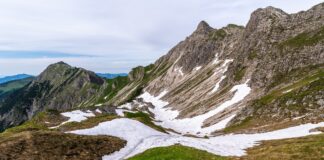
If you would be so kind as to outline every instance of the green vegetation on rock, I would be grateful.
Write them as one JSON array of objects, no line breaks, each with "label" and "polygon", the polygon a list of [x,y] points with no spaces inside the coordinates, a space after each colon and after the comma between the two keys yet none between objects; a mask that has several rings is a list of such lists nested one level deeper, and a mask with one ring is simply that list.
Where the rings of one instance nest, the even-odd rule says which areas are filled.
[{"label": "green vegetation on rock", "polygon": [[225,38],[227,34],[225,30],[224,29],[220,29],[215,31],[214,31],[210,33],[209,38],[209,39],[214,40],[223,40]]},{"label": "green vegetation on rock", "polygon": [[302,159],[306,160],[307,159],[311,160],[311,159],[315,160],[316,159],[320,160],[324,158],[324,134],[320,134],[318,135],[314,135],[298,138],[287,139],[281,140],[265,141],[261,143],[261,145],[251,148],[247,150],[247,155],[239,158],[245,160],[256,160],[260,159],[267,160],[278,160],[276,159],[285,160],[293,160]]},{"label": "green vegetation on rock", "polygon": [[1,84],[0,85],[0,97],[4,95],[14,91],[23,87],[29,83],[30,82],[31,82],[33,78],[31,77],[32,78],[28,78],[17,80],[11,81]]},{"label": "green vegetation on rock", "polygon": [[248,56],[248,59],[251,60],[255,59],[257,56],[257,52],[255,51],[251,51]]},{"label": "green vegetation on rock", "polygon": [[98,103],[105,103],[103,102],[108,101],[114,97],[118,92],[119,91],[128,84],[129,80],[128,77],[120,77],[122,76],[112,79],[108,79],[106,80],[107,84],[107,87],[105,89],[103,94],[99,100]]},{"label": "green vegetation on rock", "polygon": [[0,134],[0,138],[2,136],[12,135],[13,134],[22,132],[27,131],[47,130],[48,130],[48,128],[45,123],[51,115],[58,116],[59,116],[59,113],[55,111],[50,110],[48,111],[41,112],[35,115],[31,120],[27,121],[22,124],[18,126],[13,127],[8,129],[4,132]]},{"label": "green vegetation on rock", "polygon": [[[318,111],[322,112],[318,103],[318,98],[323,97],[324,85],[324,71],[320,69],[315,72],[310,72],[309,75],[304,77],[293,83],[272,91],[268,94],[262,97],[251,102],[251,103],[246,109],[250,110],[248,115],[243,120],[228,127],[223,131],[227,133],[249,129],[265,125],[271,130],[285,128],[289,126],[295,124],[291,121],[282,121],[285,119],[289,119],[293,118],[297,116],[303,116],[310,112],[313,116],[311,122],[316,121],[317,118],[316,114],[321,114]],[[277,125],[266,125],[271,122]]]},{"label": "green vegetation on rock", "polygon": [[152,121],[153,119],[147,114],[143,112],[138,112],[134,113],[128,112],[124,112],[126,118],[131,118],[137,120],[150,127],[158,131],[162,132],[166,132],[162,127],[155,125]]},{"label": "green vegetation on rock", "polygon": [[322,27],[314,31],[308,32],[304,32],[300,34],[281,43],[280,46],[283,47],[287,46],[292,47],[298,48],[306,46],[311,46],[317,44],[324,39],[324,27]]},{"label": "green vegetation on rock", "polygon": [[234,75],[234,80],[237,81],[243,80],[242,79],[244,76],[246,71],[246,67],[243,67],[241,68],[237,71],[236,72]]}]

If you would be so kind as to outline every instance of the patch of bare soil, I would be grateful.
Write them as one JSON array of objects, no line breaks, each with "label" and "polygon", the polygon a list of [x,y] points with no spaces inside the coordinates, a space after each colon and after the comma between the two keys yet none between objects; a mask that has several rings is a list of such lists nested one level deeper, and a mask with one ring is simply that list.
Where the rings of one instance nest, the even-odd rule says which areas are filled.
[{"label": "patch of bare soil", "polygon": [[31,131],[21,133],[8,137],[2,137],[0,140],[0,159],[3,160],[44,160],[87,160],[91,159],[92,160],[101,159],[102,156],[110,154],[121,149],[126,145],[126,141],[120,139],[115,137],[105,136],[83,136],[71,134],[67,134],[58,132],[52,132],[38,131],[30,132]]}]

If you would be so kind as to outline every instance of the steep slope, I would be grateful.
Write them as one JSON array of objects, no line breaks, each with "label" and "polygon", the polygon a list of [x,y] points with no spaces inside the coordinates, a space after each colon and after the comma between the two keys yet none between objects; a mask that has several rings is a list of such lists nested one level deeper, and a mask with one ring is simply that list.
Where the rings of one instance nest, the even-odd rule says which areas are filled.
[{"label": "steep slope", "polygon": [[[324,62],[324,35],[324,4],[322,3],[308,10],[294,14],[288,14],[277,8],[269,7],[257,10],[251,14],[251,18],[246,27],[230,25],[220,29],[211,28],[206,22],[202,21],[191,35],[171,49],[168,53],[153,64],[145,67],[136,67],[129,75],[130,83],[120,91],[108,102],[116,105],[121,104],[145,92],[150,94],[138,98],[136,102],[130,103],[136,108],[138,104],[144,102],[139,109],[148,111],[166,126],[177,131],[178,124],[167,124],[170,118],[174,122],[178,123],[177,119],[184,120],[198,118],[203,121],[203,128],[219,124],[218,130],[230,125],[236,125],[251,116],[251,103],[273,91],[279,90],[310,76],[302,73],[316,73],[322,70]],[[321,110],[321,102],[313,111],[307,110],[291,116],[286,115],[281,118],[292,118]],[[159,101],[159,110],[150,109],[155,106],[152,100]],[[324,98],[318,91],[316,101],[320,101]],[[307,87],[308,83],[302,83],[301,87]],[[291,75],[287,80],[284,75]],[[153,97],[158,96],[163,102]],[[321,73],[318,78],[322,82]],[[311,96],[308,91],[306,96]],[[302,108],[308,108],[306,104]],[[288,108],[289,112],[295,112]],[[173,110],[172,113],[166,110]],[[315,116],[321,117],[321,114]]]},{"label": "steep slope", "polygon": [[62,111],[77,108],[87,107],[93,103],[98,99],[101,92],[103,92],[102,86],[106,85],[105,80],[95,75],[95,73],[79,68],[74,68],[62,62],[51,65],[30,83],[26,86],[12,93],[2,100],[0,104],[0,130],[17,125],[33,117],[38,112],[48,109],[52,109]]},{"label": "steep slope", "polygon": [[0,98],[5,96],[6,95],[7,95],[12,92],[23,87],[29,83],[33,80],[33,77],[28,77],[30,78],[27,78],[16,80],[11,81],[3,83],[4,84],[0,84]]}]

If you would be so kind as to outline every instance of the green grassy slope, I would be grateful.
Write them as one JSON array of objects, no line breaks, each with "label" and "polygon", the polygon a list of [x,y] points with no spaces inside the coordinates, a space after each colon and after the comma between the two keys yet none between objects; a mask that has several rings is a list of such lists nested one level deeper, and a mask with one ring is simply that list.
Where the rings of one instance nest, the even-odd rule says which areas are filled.
[{"label": "green grassy slope", "polygon": [[[289,126],[300,123],[305,123],[321,121],[320,116],[323,110],[319,104],[319,100],[323,98],[324,84],[324,70],[320,68],[310,72],[309,71],[308,75],[303,74],[303,77],[293,83],[277,88],[271,91],[266,95],[254,101],[245,109],[249,111],[242,114],[248,113],[244,115],[245,119],[239,123],[236,123],[226,128],[224,132],[235,132],[244,130],[248,130],[253,128],[257,128],[261,131],[272,130],[289,127]],[[295,118],[302,116],[306,116],[301,119],[297,120],[292,120]],[[289,79],[289,74],[285,76]],[[313,115],[311,116],[307,116],[305,115]]]},{"label": "green grassy slope", "polygon": [[324,134],[318,134],[320,135],[315,135],[299,138],[295,138],[282,140],[266,141],[259,146],[254,147],[247,150],[248,155],[240,158],[246,160],[276,160],[280,159],[281,160],[293,160],[302,159],[307,160],[305,159],[312,160],[324,160]]},{"label": "green grassy slope", "polygon": [[28,78],[17,80],[12,81],[1,84],[0,85],[0,98],[1,96],[13,91],[21,88],[26,85],[30,82],[31,82],[33,78],[31,77],[29,78]]},{"label": "green grassy slope", "polygon": [[142,153],[128,159],[129,160],[224,160],[228,159],[228,158],[215,155],[204,151],[189,147],[178,145],[172,145],[174,146],[164,147],[159,147],[151,149],[148,150]]}]

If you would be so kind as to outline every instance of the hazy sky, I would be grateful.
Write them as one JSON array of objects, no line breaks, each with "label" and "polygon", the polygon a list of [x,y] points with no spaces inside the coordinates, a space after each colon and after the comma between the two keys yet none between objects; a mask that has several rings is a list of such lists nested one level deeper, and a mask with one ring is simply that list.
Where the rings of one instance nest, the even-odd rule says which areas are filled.
[{"label": "hazy sky", "polygon": [[323,1],[319,0],[113,0],[0,0],[0,75],[9,75],[18,73],[39,74],[47,65],[60,61],[64,61],[74,66],[81,67],[98,72],[127,72],[133,67],[140,65],[146,65],[153,62],[162,55],[166,54],[168,50],[193,32],[199,22],[204,19],[213,27],[219,28],[231,23],[242,25],[246,24],[252,11],[261,7],[272,6],[280,8],[289,13],[294,13],[306,9]]}]

